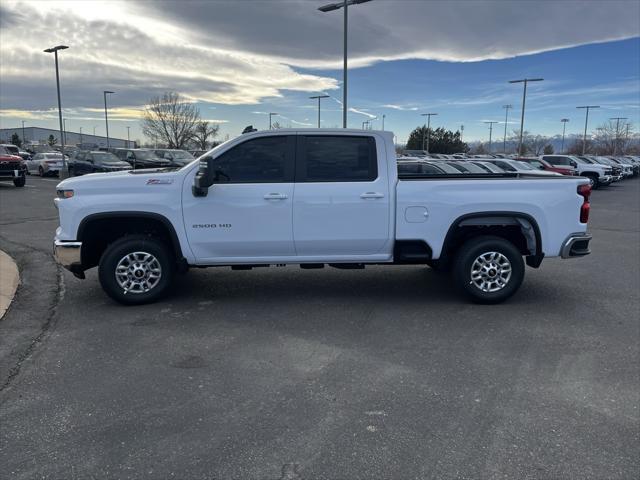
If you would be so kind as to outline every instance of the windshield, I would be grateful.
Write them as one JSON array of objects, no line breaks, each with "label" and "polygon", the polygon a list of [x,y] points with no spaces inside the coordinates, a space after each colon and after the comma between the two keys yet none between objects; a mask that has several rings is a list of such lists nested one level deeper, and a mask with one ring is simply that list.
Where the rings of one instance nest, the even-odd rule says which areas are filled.
[{"label": "windshield", "polygon": [[12,154],[18,154],[19,152],[19,151],[18,147],[10,145],[6,146],[3,148],[8,152]]},{"label": "windshield", "polygon": [[[62,157],[62,155],[60,154],[47,154],[43,156],[47,159],[61,159]],[[65,156],[66,158],[66,155]]]},{"label": "windshield", "polygon": [[515,161],[515,163],[523,169],[526,170],[535,170],[532,166],[525,162],[519,161]]},{"label": "windshield", "polygon": [[92,153],[93,158],[95,162],[102,163],[109,163],[120,162],[120,159],[115,155],[111,153],[105,152],[101,152],[99,153]]},{"label": "windshield", "polygon": [[194,158],[192,155],[185,151],[181,150],[171,150],[166,152],[166,156],[167,155],[174,159],[187,160],[193,160]]},{"label": "windshield", "polygon": [[143,150],[139,150],[135,152],[136,158],[138,158],[144,160],[161,160],[156,156],[154,152],[150,151]]}]

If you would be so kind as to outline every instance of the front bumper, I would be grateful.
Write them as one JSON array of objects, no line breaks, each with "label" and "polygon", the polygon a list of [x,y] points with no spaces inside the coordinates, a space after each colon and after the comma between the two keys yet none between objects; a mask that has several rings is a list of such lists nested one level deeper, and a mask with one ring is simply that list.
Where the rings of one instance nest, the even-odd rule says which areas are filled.
[{"label": "front bumper", "polygon": [[6,179],[7,178],[12,179],[17,178],[24,175],[25,174],[23,169],[15,169],[11,170],[0,170],[0,178]]},{"label": "front bumper", "polygon": [[592,235],[585,232],[580,233],[572,233],[565,241],[561,249],[560,256],[565,259],[568,258],[572,258],[584,256],[590,254],[589,243],[592,238]]},{"label": "front bumper", "polygon": [[55,240],[53,246],[53,253],[55,261],[60,265],[73,273],[77,278],[84,278],[84,270],[82,266],[81,254],[82,242]]},{"label": "front bumper", "polygon": [[613,179],[611,176],[607,175],[601,175],[598,179],[598,183],[602,185],[606,185],[610,184],[613,180]]}]

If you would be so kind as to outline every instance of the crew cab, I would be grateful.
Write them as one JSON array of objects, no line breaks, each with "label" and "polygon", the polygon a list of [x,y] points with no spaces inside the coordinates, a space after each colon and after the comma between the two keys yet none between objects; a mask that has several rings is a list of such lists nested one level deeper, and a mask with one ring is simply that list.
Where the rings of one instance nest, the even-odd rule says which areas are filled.
[{"label": "crew cab", "polygon": [[509,173],[459,174],[399,173],[392,132],[339,129],[282,130],[247,133],[218,146],[183,168],[139,170],[95,174],[67,179],[58,184],[56,203],[60,223],[53,242],[56,261],[82,279],[86,270],[98,266],[98,278],[107,295],[124,304],[138,304],[158,300],[167,294],[175,274],[193,267],[227,267],[244,270],[270,265],[297,264],[306,269],[330,267],[360,269],[368,265],[396,265],[421,264],[452,273],[455,284],[473,300],[484,303],[501,302],[517,292],[523,279],[526,264],[537,269],[545,257],[576,257],[588,255],[591,236],[587,231],[590,187],[586,178]]},{"label": "crew cab", "polygon": [[597,189],[599,186],[608,185],[612,182],[612,168],[607,166],[588,162],[578,157],[566,155],[544,155],[539,157],[555,167],[572,167],[578,175],[588,178],[592,189]]}]

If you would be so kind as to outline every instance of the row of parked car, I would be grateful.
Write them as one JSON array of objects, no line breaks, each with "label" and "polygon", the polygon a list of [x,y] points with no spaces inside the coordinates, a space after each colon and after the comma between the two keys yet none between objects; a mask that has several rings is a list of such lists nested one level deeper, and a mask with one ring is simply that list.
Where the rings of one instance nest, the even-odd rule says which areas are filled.
[{"label": "row of parked car", "polygon": [[[194,156],[187,151],[176,149],[170,149],[112,148],[104,150],[89,150],[75,149],[69,155],[65,154],[69,175],[73,176],[101,172],[110,172],[135,169],[152,168],[181,167],[194,160]],[[27,174],[37,174],[42,176],[51,175],[58,175],[63,166],[62,154],[58,152],[35,153],[30,159],[25,160]]]},{"label": "row of parked car", "polygon": [[479,155],[455,154],[451,155],[439,154],[428,154],[422,151],[408,150],[398,157],[398,168],[400,174],[439,175],[455,175],[474,174],[479,175],[513,173],[545,176],[578,175],[588,178],[593,189],[610,184],[632,176],[637,176],[640,171],[640,156],[599,156],[543,155],[539,157],[521,157],[502,155]]}]

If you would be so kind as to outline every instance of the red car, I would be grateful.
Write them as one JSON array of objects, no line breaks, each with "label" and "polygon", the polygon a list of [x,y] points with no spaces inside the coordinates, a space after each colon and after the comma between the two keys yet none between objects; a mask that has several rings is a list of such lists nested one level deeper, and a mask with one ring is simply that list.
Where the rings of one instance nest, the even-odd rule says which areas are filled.
[{"label": "red car", "polygon": [[533,167],[540,170],[544,170],[559,173],[565,175],[574,176],[575,172],[573,168],[566,167],[568,168],[557,167],[552,165],[546,161],[539,158],[528,158],[516,158],[515,160],[521,161],[529,164]]},{"label": "red car", "polygon": [[23,159],[19,156],[10,154],[4,147],[0,147],[0,179],[11,179],[16,187],[23,187],[25,184],[25,164]]}]

